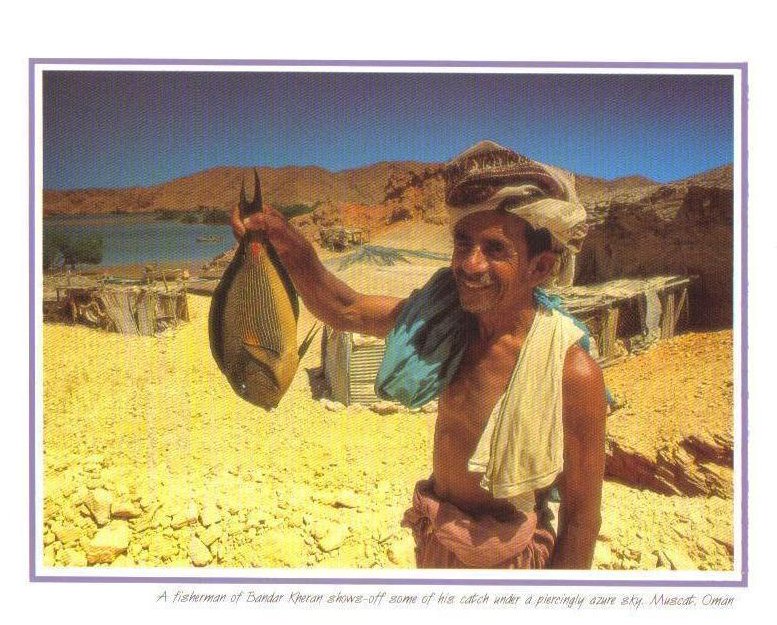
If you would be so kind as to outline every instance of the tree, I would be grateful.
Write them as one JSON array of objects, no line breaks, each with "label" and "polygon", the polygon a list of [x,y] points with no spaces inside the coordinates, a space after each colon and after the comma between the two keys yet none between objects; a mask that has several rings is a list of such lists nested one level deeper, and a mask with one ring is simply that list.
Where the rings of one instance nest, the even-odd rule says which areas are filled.
[{"label": "tree", "polygon": [[59,267],[69,267],[74,270],[77,264],[100,264],[103,254],[103,239],[99,236],[91,236],[74,237],[61,232],[56,232],[44,238],[43,247],[43,269],[46,270]]}]

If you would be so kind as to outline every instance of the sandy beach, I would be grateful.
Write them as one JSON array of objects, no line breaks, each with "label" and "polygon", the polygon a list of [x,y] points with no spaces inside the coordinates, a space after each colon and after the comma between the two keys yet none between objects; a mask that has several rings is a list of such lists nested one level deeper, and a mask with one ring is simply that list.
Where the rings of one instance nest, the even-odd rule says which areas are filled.
[{"label": "sandy beach", "polygon": [[[360,405],[331,412],[320,400],[320,351],[317,345],[306,355],[290,389],[277,408],[268,413],[237,398],[210,355],[207,332],[208,297],[189,294],[190,321],[155,337],[126,336],[84,327],[46,323],[43,328],[43,515],[41,528],[46,566],[299,568],[413,568],[413,537],[399,525],[416,481],[429,475],[435,413],[401,411],[383,417]],[[646,455],[683,446],[688,418],[706,419],[704,427],[729,436],[733,428],[732,371],[732,335],[730,330],[677,336],[605,370],[605,378],[622,405],[610,416],[611,440],[634,439],[636,452]],[[733,569],[734,503],[730,497],[664,494],[610,477],[603,488],[603,523],[593,566],[600,569],[694,569],[723,571]],[[390,271],[373,267],[349,268],[343,272],[354,285],[405,294],[440,263],[415,261]],[[313,320],[303,309],[297,334],[304,336]],[[731,483],[734,476],[718,468],[716,473]],[[384,274],[395,276],[388,288]]]}]

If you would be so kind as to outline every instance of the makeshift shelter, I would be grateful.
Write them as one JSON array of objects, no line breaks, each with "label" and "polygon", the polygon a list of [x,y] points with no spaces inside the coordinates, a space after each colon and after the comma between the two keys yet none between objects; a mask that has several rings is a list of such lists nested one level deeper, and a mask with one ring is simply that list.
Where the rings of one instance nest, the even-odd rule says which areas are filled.
[{"label": "makeshift shelter", "polygon": [[[625,357],[631,352],[637,352],[656,340],[669,338],[675,335],[682,312],[688,308],[688,287],[692,278],[677,276],[658,276],[649,278],[636,278],[620,279],[600,284],[549,289],[550,294],[560,296],[566,309],[588,326],[595,346],[595,355],[600,365],[606,367]],[[333,399],[347,405],[355,403],[368,404],[377,401],[373,386],[385,351],[384,340],[352,333],[336,331],[326,326],[322,339],[322,367]]]},{"label": "makeshift shelter", "polygon": [[129,280],[83,276],[53,276],[44,279],[44,292],[43,305],[44,321],[62,321],[82,324],[124,334],[152,336],[189,319],[186,284],[183,280],[172,283],[166,280],[158,281],[152,279],[138,280]]}]

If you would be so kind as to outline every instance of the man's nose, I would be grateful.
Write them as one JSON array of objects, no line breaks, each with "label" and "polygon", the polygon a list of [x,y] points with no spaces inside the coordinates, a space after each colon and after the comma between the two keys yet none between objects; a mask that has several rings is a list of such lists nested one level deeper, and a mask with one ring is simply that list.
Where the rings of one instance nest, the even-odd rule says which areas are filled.
[{"label": "man's nose", "polygon": [[488,265],[487,260],[479,246],[475,244],[468,252],[464,258],[461,266],[466,273],[473,274],[478,274],[487,271]]}]

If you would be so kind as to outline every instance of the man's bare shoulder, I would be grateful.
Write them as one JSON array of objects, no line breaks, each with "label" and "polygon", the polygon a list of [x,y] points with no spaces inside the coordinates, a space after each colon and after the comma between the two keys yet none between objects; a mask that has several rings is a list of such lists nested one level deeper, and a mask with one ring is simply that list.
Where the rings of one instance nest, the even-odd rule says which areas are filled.
[{"label": "man's bare shoulder", "polygon": [[606,399],[604,379],[602,369],[588,353],[578,345],[573,345],[567,352],[564,365],[563,377],[564,417],[565,426],[575,430],[591,428],[597,421],[604,420],[606,413]]}]

